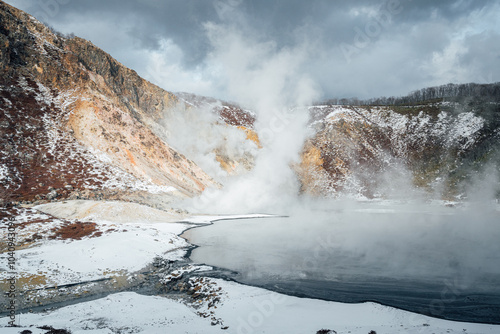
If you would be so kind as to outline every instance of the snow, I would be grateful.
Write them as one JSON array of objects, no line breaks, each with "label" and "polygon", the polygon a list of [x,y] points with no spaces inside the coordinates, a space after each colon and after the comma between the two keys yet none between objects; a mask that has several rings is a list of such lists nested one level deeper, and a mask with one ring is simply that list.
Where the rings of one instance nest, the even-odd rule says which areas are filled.
[{"label": "snow", "polygon": [[[74,151],[78,154],[85,155],[86,159],[92,162],[93,173],[106,175],[107,178],[101,187],[111,189],[132,189],[138,191],[144,191],[152,194],[169,193],[177,191],[178,189],[172,186],[157,185],[148,180],[141,180],[117,167],[113,165],[112,159],[105,153],[91,147],[75,147]],[[95,186],[89,186],[88,189],[95,189]]]},{"label": "snow", "polygon": [[204,265],[200,266],[189,265],[173,271],[167,275],[164,276],[160,281],[160,283],[165,284],[170,282],[174,280],[177,280],[187,273],[198,272],[210,270],[213,268],[209,266]]},{"label": "snow", "polygon": [[[373,330],[379,333],[464,333],[494,333],[499,330],[500,326],[495,326],[468,324],[440,320],[372,303],[347,304],[286,296],[254,287],[241,286],[236,283],[219,280],[214,280],[227,294],[226,301],[215,310],[216,316],[222,318],[229,327],[233,333],[314,333],[321,329],[329,329],[334,330],[338,333],[359,333],[365,334]],[[423,324],[429,324],[423,328]]]},{"label": "snow", "polygon": [[13,105],[11,101],[8,99],[4,97],[2,98],[5,104],[10,107],[11,106]]},{"label": "snow", "polygon": [[69,242],[57,240],[36,248],[17,251],[17,257],[16,268],[21,272],[36,275],[44,274],[48,279],[56,285],[68,284],[83,281],[93,280],[108,276],[108,273],[114,273],[124,271],[131,273],[144,268],[155,256],[159,255],[172,260],[178,260],[178,258],[170,258],[166,253],[171,250],[189,246],[184,240],[178,237],[167,228],[160,229],[125,224],[119,228],[119,232],[104,235],[98,238],[91,238]]},{"label": "snow", "polygon": [[3,165],[0,164],[0,181],[2,181],[2,180],[7,178],[8,176],[8,170],[7,166]]},{"label": "snow", "polygon": [[[182,259],[189,244],[178,235],[192,225],[185,223],[173,223],[183,219],[180,215],[166,212],[135,203],[83,201],[84,200],[44,204],[34,208],[38,210],[65,219],[96,222],[100,231],[113,231],[96,238],[84,238],[80,240],[45,240],[26,249],[16,251],[16,269],[20,276],[42,275],[48,280],[44,286],[60,285],[99,279],[121,273],[132,273],[143,269],[157,256],[173,261]],[[19,231],[20,236],[33,234],[37,232],[51,234],[51,230],[63,221],[57,219],[50,223],[31,224]],[[190,223],[207,224],[214,220],[238,218],[242,216],[197,216],[184,220]],[[17,223],[27,222],[30,218],[42,220],[50,217],[45,214],[22,211],[16,219]],[[2,261],[0,268],[0,278],[7,278],[7,261]],[[266,215],[247,215],[248,219]]]},{"label": "snow", "polygon": [[196,224],[205,225],[210,224],[215,221],[226,220],[242,219],[259,218],[263,218],[276,217],[276,215],[264,214],[248,214],[244,215],[195,215],[184,219],[184,221],[189,223]]},{"label": "snow", "polygon": [[[50,172],[55,177],[61,172],[76,175],[75,182],[81,181],[85,184],[87,189],[96,190],[97,188],[143,191],[153,194],[171,193],[179,190],[174,187],[167,185],[158,185],[150,180],[140,179],[123,170],[106,154],[90,147],[86,147],[76,140],[72,134],[61,128],[61,124],[66,124],[70,115],[74,110],[77,101],[86,100],[83,92],[76,89],[61,91],[54,95],[51,90],[39,82],[36,82],[36,89],[29,85],[26,77],[20,76],[17,84],[27,93],[32,93],[40,104],[42,110],[50,109],[53,104],[63,112],[59,113],[47,113],[42,116],[44,130],[44,138],[35,143],[35,149],[44,147],[57,163]],[[21,176],[13,177],[20,172],[15,169],[11,171],[11,183],[22,183]],[[89,180],[78,180],[81,169],[85,169],[93,178]],[[25,127],[32,127],[28,119]],[[5,116],[11,117],[5,110]]]},{"label": "snow", "polygon": [[457,120],[454,128],[450,132],[449,143],[457,142],[461,140],[465,140],[466,142],[463,146],[464,150],[465,149],[472,145],[476,138],[476,133],[478,133],[484,125],[484,119],[476,116],[471,112],[466,112],[458,115]]},{"label": "snow", "polygon": [[[332,105],[334,106],[315,106],[313,110],[320,110],[327,115],[323,118],[312,123],[311,127],[321,123],[331,127],[336,123],[343,119],[353,122],[369,123],[384,129],[388,133],[391,144],[399,156],[404,157],[408,155],[408,146],[417,145],[431,141],[443,141],[443,145],[448,148],[454,147],[460,150],[465,150],[475,143],[485,123],[484,118],[475,115],[473,111],[464,111],[455,116],[445,111],[440,111],[435,119],[421,110],[416,116],[394,112],[390,107],[367,107]],[[413,106],[417,112],[419,106]]]},{"label": "snow", "polygon": [[[379,333],[391,334],[402,333],[499,333],[500,326],[454,322],[436,319],[372,303],[347,304],[287,296],[259,288],[251,287],[228,281],[200,276],[189,278],[188,288],[199,298],[172,298],[156,296],[145,296],[132,292],[120,292],[98,299],[38,313],[18,314],[16,320],[23,327],[7,328],[8,318],[0,318],[0,332],[7,334],[17,334],[26,328],[34,333],[46,333],[35,327],[48,326],[67,329],[74,333],[238,333],[314,333],[322,329],[331,329],[339,333],[366,334],[373,330]],[[175,215],[138,204],[115,202],[69,201],[38,206],[36,209],[56,214],[65,219],[78,219],[95,221],[101,231],[114,230],[96,238],[84,238],[80,240],[46,240],[30,248],[16,251],[16,268],[19,276],[44,275],[47,279],[46,286],[57,285],[109,277],[118,273],[129,276],[145,267],[157,256],[170,261],[182,260],[188,243],[178,235],[194,224],[208,224],[213,220],[265,217],[272,216],[259,214],[214,216],[207,215],[184,218],[182,223],[169,222]],[[212,268],[204,265],[187,264],[166,274],[159,281],[164,284],[177,280],[185,274],[195,272],[199,275]],[[34,219],[47,219],[48,215],[32,209],[20,212],[16,219],[18,223]],[[39,232],[42,227],[50,230],[57,223],[57,219],[46,226],[33,224]],[[39,297],[50,297],[50,291],[40,291]]]},{"label": "snow", "polygon": [[330,121],[336,121],[338,117],[343,115],[346,114],[351,114],[352,112],[352,110],[344,107],[342,106],[336,106],[333,111],[329,113],[326,117],[327,120]]},{"label": "snow", "polygon": [[[121,272],[133,273],[147,266],[157,255],[169,260],[180,260],[185,255],[185,251],[190,245],[179,235],[193,224],[208,224],[215,220],[265,217],[270,215],[218,216],[195,216],[184,219],[184,223],[175,223],[175,221],[183,220],[181,216],[134,203],[89,201],[77,200],[38,205],[34,209],[65,219],[93,222],[97,223],[100,231],[114,230],[99,237],[72,241],[62,240],[49,240],[35,247],[16,251],[17,271],[26,275],[42,275],[48,279],[48,285],[60,285],[103,278]],[[22,222],[27,220],[25,216],[18,216],[17,221]],[[44,229],[48,230],[55,225],[46,225]],[[0,267],[6,271],[6,261]],[[43,219],[49,217],[41,214],[38,218]],[[41,228],[35,225],[31,228]]]},{"label": "snow", "polygon": [[[205,278],[203,284],[203,289],[197,290],[203,295],[210,295],[217,298],[200,304],[184,303],[163,297],[145,296],[132,292],[124,292],[110,295],[104,298],[37,314],[20,314],[21,328],[2,328],[2,334],[17,334],[24,329],[34,330],[34,326],[50,325],[55,328],[63,328],[71,330],[73,334],[88,333],[233,333],[241,334],[258,333],[314,333],[322,329],[334,330],[338,333],[367,334],[371,331],[387,334],[401,334],[433,333],[437,334],[454,333],[499,333],[500,326],[454,322],[432,318],[372,303],[347,304],[287,296],[264,290],[218,279]],[[6,323],[6,318],[2,318],[0,323]],[[212,325],[215,319],[219,321],[217,325]]]},{"label": "snow", "polygon": [[[223,331],[207,324],[205,320],[199,317],[185,305],[167,298],[142,296],[131,292],[124,292],[94,301],[70,306],[52,312],[37,314],[21,314],[22,325],[31,324],[39,326],[50,324],[53,328],[70,328],[73,334],[88,333],[102,334],[117,333],[219,333]],[[2,333],[9,334],[17,334],[22,330],[18,328],[2,328]]]},{"label": "snow", "polygon": [[50,203],[33,207],[38,210],[57,217],[67,219],[77,219],[81,221],[98,221],[102,222],[138,224],[145,223],[157,223],[176,222],[182,220],[182,215],[179,214],[156,209],[136,203],[113,201],[72,200],[62,202]]},{"label": "snow", "polygon": [[[16,271],[22,276],[41,275],[47,279],[45,286],[60,285],[92,280],[113,276],[117,273],[132,273],[146,267],[157,255],[172,261],[182,259],[189,244],[179,236],[189,225],[180,223],[173,223],[172,215],[143,205],[117,202],[103,203],[88,201],[70,201],[65,203],[54,203],[37,207],[38,209],[75,219],[90,221],[95,220],[99,230],[105,232],[99,237],[92,238],[88,237],[78,240],[46,240],[29,248],[16,250]],[[49,233],[58,221],[47,224],[35,224],[27,228],[36,229],[40,234]],[[0,265],[0,278],[8,278],[7,261],[3,261]],[[27,216],[22,214],[15,219],[19,223],[27,221]],[[36,218],[43,219],[49,217],[40,213]],[[19,233],[27,233],[23,228]],[[6,233],[5,229],[0,233]]]}]

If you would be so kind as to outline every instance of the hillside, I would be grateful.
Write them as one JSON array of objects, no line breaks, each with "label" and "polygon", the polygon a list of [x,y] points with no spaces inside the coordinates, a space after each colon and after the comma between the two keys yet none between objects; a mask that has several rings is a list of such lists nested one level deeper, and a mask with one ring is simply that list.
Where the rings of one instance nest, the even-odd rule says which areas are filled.
[{"label": "hillside", "polygon": [[[73,198],[146,200],[153,193],[169,196],[197,196],[207,187],[220,187],[229,175],[245,173],[252,169],[261,146],[255,126],[257,115],[234,104],[186,93],[170,93],[146,81],[91,43],[78,37],[68,38],[55,33],[34,18],[0,1],[0,36],[0,124],[2,152],[0,163],[3,199],[9,201],[38,201]],[[356,102],[372,105],[345,106],[330,104],[308,107],[313,135],[305,141],[300,166],[295,166],[302,191],[310,194],[332,196],[346,195],[378,198],[394,195],[394,189],[406,189],[408,196],[423,192],[436,198],[458,199],[463,197],[473,176],[489,165],[498,162],[497,145],[500,127],[498,97],[498,84],[484,85],[450,85],[426,88],[400,98],[382,98]]]},{"label": "hillside", "polygon": [[[345,195],[372,198],[428,196],[438,199],[463,199],[471,188],[471,183],[481,177],[491,177],[490,181],[498,181],[500,125],[499,103],[485,101],[481,103],[435,102],[417,104],[409,106],[351,106],[329,105],[310,107],[311,125],[314,129],[314,135],[305,144],[300,172],[304,191],[324,195]],[[489,167],[494,170],[491,175],[484,175]]]},{"label": "hillside", "polygon": [[[15,202],[49,200],[69,198],[129,198],[136,201],[153,194],[192,196],[200,193],[208,186],[216,186],[216,182],[193,162],[168,144],[165,127],[174,115],[184,121],[186,110],[195,109],[186,101],[144,80],[91,43],[78,37],[67,38],[55,33],[31,16],[0,1],[0,110],[1,142],[0,171],[3,200]],[[216,109],[212,106],[209,113],[218,115],[209,119],[218,127],[232,127],[244,137],[251,127],[252,119],[235,123],[233,115],[244,112],[235,107],[221,107]],[[235,162],[221,147],[219,160],[227,165]]]}]

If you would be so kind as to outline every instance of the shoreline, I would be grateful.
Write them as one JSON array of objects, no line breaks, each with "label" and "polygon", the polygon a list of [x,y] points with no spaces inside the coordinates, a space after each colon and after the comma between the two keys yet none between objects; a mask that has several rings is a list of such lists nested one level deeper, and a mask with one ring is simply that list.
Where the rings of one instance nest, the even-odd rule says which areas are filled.
[{"label": "shoreline", "polygon": [[[206,271],[195,271],[186,275],[179,283],[197,284],[196,280],[207,280],[203,285],[198,285],[202,290],[212,285],[219,286],[225,294],[236,295],[246,291],[257,296],[267,296],[262,303],[266,303],[270,300],[278,300],[282,299],[297,305],[313,304],[328,308],[343,309],[360,309],[373,306],[376,309],[387,310],[388,314],[395,312],[398,314],[407,314],[406,311],[400,310],[392,307],[388,307],[378,303],[365,302],[361,303],[341,303],[333,301],[326,301],[319,299],[315,299],[308,297],[298,297],[292,294],[279,292],[264,286],[264,288],[244,283],[230,277],[230,276],[238,273],[223,268],[207,265],[213,269]],[[124,296],[131,296],[130,294],[136,294],[139,299],[150,300],[145,298],[156,298],[155,296],[166,297],[167,300],[174,301],[179,301],[178,308],[182,308],[188,305],[189,312],[200,313],[201,311],[194,308],[194,304],[186,304],[186,300],[180,302],[187,296],[185,291],[173,291],[161,293],[157,291],[149,290],[147,286],[142,285],[142,289],[130,288],[130,287],[119,290],[108,291],[101,294],[95,294],[74,299],[31,308],[35,313],[21,313],[23,318],[34,319],[49,317],[52,314],[59,314],[69,309],[77,309],[86,305],[98,305],[104,300],[118,300]],[[184,253],[181,260],[172,260],[173,266],[166,272],[178,271],[190,266],[197,266],[202,267],[206,265],[202,264],[195,264],[190,259],[191,252],[200,246],[191,243],[185,238],[181,236],[191,229],[211,225],[221,220],[228,220],[278,217],[270,215],[221,215],[217,216],[211,215],[195,216],[194,219],[187,218],[178,222],[172,223],[183,227],[182,231],[176,232],[177,237],[182,238],[186,243],[182,249]],[[251,299],[246,299],[242,302],[229,296],[222,304],[217,304],[219,308],[213,313],[216,319],[224,319],[224,325],[220,325],[221,329],[229,324],[229,332],[233,333],[235,328],[243,328],[241,324],[235,323],[227,313],[230,307],[225,305],[237,305],[238,314],[243,315],[239,309],[244,309],[243,303],[250,304],[255,303],[254,297],[244,297]],[[477,325],[481,327],[490,325],[485,324],[451,321],[444,320],[434,317],[430,318],[426,316],[415,313],[410,313],[413,318],[424,319],[421,321],[433,322],[446,321],[447,324],[454,324],[460,327],[466,326],[471,328]],[[302,312],[306,312],[311,319],[310,325],[317,330],[321,329],[321,322],[315,323],[312,318],[317,317],[309,313],[300,306]],[[203,312],[213,311],[215,310],[209,307],[210,303],[202,306]],[[149,276],[150,283],[154,283],[160,276]],[[267,317],[264,313],[260,312],[260,314],[273,323],[273,316]],[[148,223],[143,226],[143,228],[147,227],[158,226],[154,224]],[[272,306],[277,309],[282,306],[279,302]],[[245,325],[254,328],[249,325],[248,318],[242,317],[247,321]],[[355,328],[356,321],[353,320],[352,328],[347,325],[351,329]],[[254,311],[249,311],[248,315],[258,314]],[[223,277],[222,273],[230,274],[232,275]],[[485,332],[494,333],[493,329]],[[284,309],[279,312],[289,312]],[[151,267],[151,263],[144,268]],[[164,301],[173,307],[170,302]],[[276,332],[270,329],[269,333]],[[137,272],[133,272],[129,274],[137,274]],[[210,326],[210,322],[207,322],[207,326]],[[435,333],[442,333],[436,330]]]},{"label": "shoreline", "polygon": [[[349,304],[356,304],[370,302],[393,308],[439,319],[464,323],[470,323],[494,325],[500,325],[500,319],[497,315],[489,320],[484,320],[491,316],[486,313],[491,308],[500,308],[500,303],[487,302],[492,296],[486,292],[478,290],[471,290],[453,297],[453,301],[446,300],[446,307],[453,311],[436,312],[434,302],[443,298],[443,287],[447,289],[444,293],[446,297],[455,288],[448,285],[444,286],[438,282],[421,282],[408,278],[392,278],[394,286],[387,278],[381,277],[366,281],[370,277],[366,277],[350,283],[337,282],[330,288],[331,283],[323,280],[305,279],[301,280],[297,278],[290,281],[283,281],[272,279],[245,279],[234,277],[233,281],[246,286],[256,287],[293,297],[308,298],[329,302],[337,302]],[[415,282],[419,283],[423,295],[435,295],[435,297],[409,296],[403,295],[398,298],[389,294],[389,298],[384,298],[384,294],[379,298],[371,296],[364,297],[362,292],[357,293],[353,290],[356,285],[363,291],[370,287],[376,291],[391,286],[395,289],[401,288],[408,293]],[[304,283],[308,285],[316,286],[325,292],[324,296],[309,292],[308,288],[301,288]],[[477,313],[466,319],[461,318],[460,312],[471,314]],[[409,298],[414,300],[410,302],[391,301],[391,297],[404,301]],[[211,266],[215,265],[202,260],[200,263]],[[422,298],[421,304],[426,306],[419,306],[416,298]],[[343,297],[335,297],[335,291],[339,292]],[[229,267],[228,269],[243,274],[236,269]],[[478,301],[470,305],[469,299]],[[196,245],[191,251],[203,246]],[[190,240],[186,239],[189,243],[196,244]],[[328,288],[323,287],[326,283]],[[220,267],[220,264],[215,264]]]}]

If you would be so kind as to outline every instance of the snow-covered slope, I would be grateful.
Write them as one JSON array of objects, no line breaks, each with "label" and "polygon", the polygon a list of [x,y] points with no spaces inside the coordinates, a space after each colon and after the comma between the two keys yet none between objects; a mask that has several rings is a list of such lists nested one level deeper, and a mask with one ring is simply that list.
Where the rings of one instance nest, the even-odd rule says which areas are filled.
[{"label": "snow-covered slope", "polygon": [[497,115],[494,120],[483,118],[481,109],[449,103],[434,103],[404,107],[393,106],[383,107],[355,106],[317,106],[309,108],[314,135],[305,144],[302,162],[299,171],[304,191],[325,195],[345,194],[363,197],[414,196],[419,192],[439,198],[457,198],[466,192],[464,181],[468,181],[490,163],[495,165],[498,160],[498,141],[500,134]]}]

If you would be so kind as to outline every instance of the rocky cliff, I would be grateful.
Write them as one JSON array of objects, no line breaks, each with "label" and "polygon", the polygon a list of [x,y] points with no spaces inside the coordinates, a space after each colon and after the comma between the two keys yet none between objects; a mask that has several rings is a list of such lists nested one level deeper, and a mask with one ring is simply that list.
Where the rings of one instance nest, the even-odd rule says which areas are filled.
[{"label": "rocky cliff", "polygon": [[198,194],[215,182],[192,161],[171,147],[160,134],[159,126],[166,114],[178,112],[180,104],[185,105],[178,97],[144,80],[91,43],[78,37],[66,38],[52,31],[33,17],[0,1],[0,123],[2,133],[0,167],[3,196],[15,201],[61,198],[80,195],[87,190],[108,189],[113,193],[124,191],[172,192],[190,196]]},{"label": "rocky cliff", "polygon": [[312,194],[331,195],[346,194],[371,198],[414,196],[416,192],[436,198],[458,199],[466,195],[468,187],[474,178],[484,174],[488,166],[492,167],[491,181],[498,182],[500,123],[499,103],[494,101],[483,101],[479,103],[466,103],[462,101],[424,103],[408,106],[351,106],[329,105],[310,107],[311,125],[315,135],[306,142],[302,156],[302,163],[298,168],[303,190]]}]

